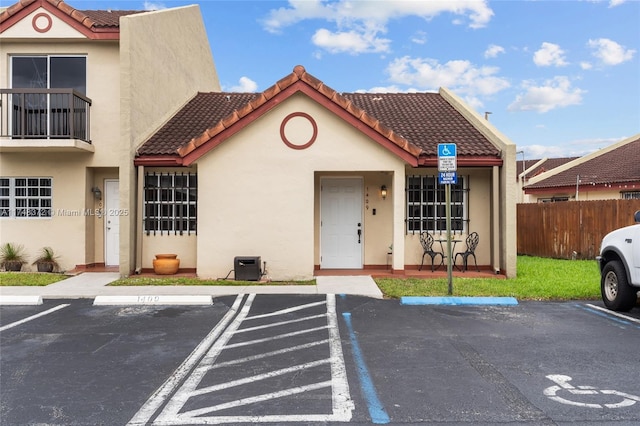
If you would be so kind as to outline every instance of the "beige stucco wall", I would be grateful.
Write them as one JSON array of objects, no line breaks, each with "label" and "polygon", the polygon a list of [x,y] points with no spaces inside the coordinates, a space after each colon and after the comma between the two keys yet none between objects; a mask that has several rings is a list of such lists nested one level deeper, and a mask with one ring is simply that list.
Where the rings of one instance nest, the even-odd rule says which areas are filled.
[{"label": "beige stucco wall", "polygon": [[[69,204],[67,198],[60,195],[68,190],[76,197],[72,206],[100,207],[89,190],[96,185],[104,192],[104,178],[119,178],[120,208],[129,212],[129,216],[120,217],[120,272],[127,275],[134,267],[135,247],[136,188],[133,161],[136,147],[163,123],[197,91],[219,90],[218,79],[198,6],[189,6],[121,18],[121,41],[91,41],[54,16],[52,29],[45,34],[34,31],[31,24],[32,16],[45,10],[39,9],[4,33],[0,42],[0,86],[9,87],[9,54],[58,54],[87,55],[87,96],[92,99],[91,116],[91,137],[95,153],[75,152],[51,155],[45,150],[32,153],[0,153],[0,174],[4,176],[40,176],[47,171],[54,180],[54,206]],[[104,225],[101,218],[74,218],[44,220],[52,236],[67,235],[69,226],[83,231],[81,236],[65,239],[65,266],[104,262]],[[12,219],[11,232],[0,234],[0,243],[16,234],[37,242],[42,234],[38,220]],[[55,164],[47,164],[53,158],[64,160]]]},{"label": "beige stucco wall", "polygon": [[[457,172],[459,177],[463,177],[468,180],[467,184],[470,189],[467,202],[469,222],[462,233],[452,232],[452,240],[460,240],[455,245],[454,253],[465,251],[466,247],[464,241],[470,232],[478,232],[480,239],[476,254],[478,265],[491,265],[491,252],[492,229],[491,218],[491,198],[487,196],[491,190],[491,170],[484,168],[459,168]],[[405,264],[413,266],[421,264],[423,251],[421,246],[418,232],[414,233],[409,231],[406,236],[405,251]],[[436,176],[439,172],[435,169],[407,169],[407,175],[423,175]],[[431,232],[435,239],[446,239],[446,229],[441,232]],[[437,251],[441,250],[440,243],[436,242],[433,247]],[[431,259],[427,256],[425,260],[425,265],[430,265]],[[446,243],[443,243],[443,248],[446,253]],[[441,261],[438,256],[436,262]]]},{"label": "beige stucco wall", "polygon": [[136,232],[140,232],[136,226],[136,173],[133,161],[137,147],[174,114],[183,105],[199,91],[219,91],[220,87],[205,29],[198,6],[187,6],[128,16],[121,18],[121,48],[120,52],[121,72],[121,143],[120,196],[121,206],[132,212],[128,219],[121,221],[120,272],[125,275],[138,267],[135,263],[135,248]]},{"label": "beige stucco wall", "polygon": [[[104,191],[103,179],[118,177],[120,125],[119,102],[119,58],[117,41],[93,42],[75,37],[77,33],[54,16],[52,30],[45,34],[34,32],[30,17],[3,33],[0,46],[0,86],[6,88],[11,87],[10,77],[11,73],[10,60],[11,55],[35,55],[50,54],[87,56],[87,96],[92,100],[91,113],[91,139],[94,152],[76,151],[54,153],[45,148],[28,152],[0,152],[0,175],[7,177],[53,177],[53,200],[54,218],[48,219],[0,218],[0,242],[12,241],[24,244],[30,254],[35,255],[38,249],[47,244],[62,255],[60,262],[65,271],[77,266],[104,262],[104,226],[102,217],[96,213],[102,206],[101,202],[96,200],[89,189],[95,186]],[[49,41],[49,37],[60,37],[54,44]],[[40,8],[36,13],[45,11]]]},{"label": "beige stucco wall", "polygon": [[[73,269],[76,265],[85,263],[86,228],[94,219],[95,205],[88,195],[88,189],[85,183],[85,170],[78,161],[62,153],[37,156],[9,153],[2,153],[2,175],[16,177],[52,177],[52,198],[53,218],[0,218],[1,243],[12,242],[24,246],[31,263],[42,246],[50,246],[61,256],[59,262],[64,270]],[[23,269],[32,268],[29,262]]]},{"label": "beige stucco wall", "polygon": [[[317,258],[317,230],[316,225],[317,210],[316,185],[320,176],[346,174],[350,176],[360,175],[367,178],[365,186],[374,187],[382,178],[374,178],[375,173],[384,172],[389,175],[404,175],[404,162],[304,95],[300,94],[291,97],[198,160],[199,188],[198,219],[199,224],[197,258],[199,276],[212,278],[223,277],[232,269],[234,256],[260,256],[267,264],[270,279],[307,279],[312,277]],[[295,150],[288,147],[281,140],[279,131],[281,122],[288,114],[300,111],[306,112],[314,118],[318,127],[317,141],[307,149]],[[380,254],[388,247],[388,234],[370,238],[365,230],[366,248],[380,245]],[[372,262],[381,262],[377,248],[371,258]]]},{"label": "beige stucco wall", "polygon": [[494,268],[505,273],[508,278],[514,278],[517,273],[517,221],[516,208],[517,198],[516,157],[516,145],[487,120],[482,118],[478,113],[470,108],[456,95],[447,89],[441,88],[440,94],[484,136],[500,150],[503,166],[494,166],[492,174],[491,207],[493,213],[491,229],[494,243],[491,248],[491,260]]},{"label": "beige stucco wall", "polygon": [[[578,194],[578,201],[610,200],[613,199],[622,199],[621,193],[624,191],[640,191],[640,186],[636,185],[623,185],[619,187],[616,185],[610,189],[604,190],[601,189],[590,191],[588,186],[581,185]],[[529,202],[535,203],[550,199],[554,197],[568,197],[570,201],[575,201],[576,193],[574,188],[570,193],[565,191],[551,192],[544,194],[529,194],[530,200]]]},{"label": "beige stucco wall", "polygon": [[[185,232],[181,235],[166,231],[162,232],[157,231],[148,233],[141,229],[141,264],[137,266],[144,269],[153,268],[153,260],[156,254],[169,253],[177,254],[180,261],[180,268],[196,268],[197,262],[196,256],[197,250],[197,233],[189,233]],[[171,168],[145,167],[143,173],[197,173],[197,167],[183,168]],[[144,217],[144,215],[139,218],[141,223]]]}]

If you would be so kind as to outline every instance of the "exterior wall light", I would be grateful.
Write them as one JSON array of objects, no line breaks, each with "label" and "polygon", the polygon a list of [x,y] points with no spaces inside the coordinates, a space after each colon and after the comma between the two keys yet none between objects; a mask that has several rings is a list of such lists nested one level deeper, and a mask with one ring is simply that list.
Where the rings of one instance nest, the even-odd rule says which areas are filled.
[{"label": "exterior wall light", "polygon": [[387,189],[386,185],[382,185],[380,191],[381,189],[381,196],[383,200],[386,199],[387,195]]},{"label": "exterior wall light", "polygon": [[92,194],[93,193],[96,200],[101,200],[102,198],[102,193],[99,187],[94,187],[92,188],[91,189]]}]

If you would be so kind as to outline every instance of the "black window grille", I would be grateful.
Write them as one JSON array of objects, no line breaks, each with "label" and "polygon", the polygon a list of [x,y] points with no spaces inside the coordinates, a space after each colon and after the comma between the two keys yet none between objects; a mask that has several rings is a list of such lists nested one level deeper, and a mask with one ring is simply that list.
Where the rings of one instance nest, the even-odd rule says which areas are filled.
[{"label": "black window grille", "polygon": [[[419,233],[424,231],[433,232],[446,232],[446,186],[438,184],[438,176],[423,176],[415,175],[406,177],[406,233]],[[451,212],[451,230],[455,233],[463,233],[468,225],[468,177],[458,176],[456,184],[451,184],[451,198],[450,202]]]},{"label": "black window grille", "polygon": [[193,173],[146,173],[144,184],[144,229],[148,235],[152,233],[173,233],[178,235],[197,233],[197,174]]}]

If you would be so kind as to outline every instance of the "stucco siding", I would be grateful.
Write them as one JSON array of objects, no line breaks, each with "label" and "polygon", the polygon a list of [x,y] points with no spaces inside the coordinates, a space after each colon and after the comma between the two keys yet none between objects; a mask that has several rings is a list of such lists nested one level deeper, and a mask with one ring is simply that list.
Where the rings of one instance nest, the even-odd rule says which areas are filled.
[{"label": "stucco siding", "polygon": [[[317,177],[324,174],[358,176],[371,176],[371,171],[404,174],[404,162],[304,95],[299,94],[290,98],[198,160],[199,179],[198,228],[198,275],[205,277],[224,277],[233,266],[234,256],[260,256],[266,261],[270,279],[307,279],[313,276],[314,263],[317,259],[314,241],[318,239],[314,221],[317,216]],[[285,145],[280,136],[280,124],[289,114],[301,111],[308,114],[317,122],[318,132],[317,140],[308,149],[296,150]],[[296,132],[308,135],[303,122],[285,131],[289,139],[297,139]],[[384,251],[389,244],[383,234],[380,251]],[[370,186],[377,185],[377,179],[370,178]]]}]

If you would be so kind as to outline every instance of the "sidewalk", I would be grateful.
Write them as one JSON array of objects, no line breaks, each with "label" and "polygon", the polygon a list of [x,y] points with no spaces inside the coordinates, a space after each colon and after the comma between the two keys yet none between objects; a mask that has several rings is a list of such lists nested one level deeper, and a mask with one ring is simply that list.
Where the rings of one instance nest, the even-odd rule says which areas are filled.
[{"label": "sidewalk", "polygon": [[285,285],[279,286],[266,284],[249,286],[119,286],[109,287],[109,283],[119,278],[119,273],[113,272],[86,272],[56,283],[41,287],[25,286],[14,287],[6,286],[0,286],[0,306],[4,299],[11,298],[13,304],[16,297],[23,296],[27,298],[40,297],[44,299],[62,299],[95,298],[99,296],[198,296],[216,296],[246,294],[341,294],[357,295],[383,299],[382,293],[370,276],[316,276],[316,285]]}]

